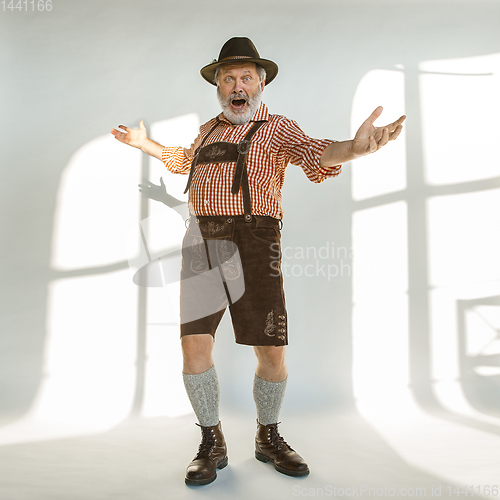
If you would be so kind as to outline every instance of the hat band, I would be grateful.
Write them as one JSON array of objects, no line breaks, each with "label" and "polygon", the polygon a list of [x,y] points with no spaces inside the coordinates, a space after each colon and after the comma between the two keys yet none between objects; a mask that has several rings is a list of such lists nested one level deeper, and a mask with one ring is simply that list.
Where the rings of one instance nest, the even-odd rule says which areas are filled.
[{"label": "hat band", "polygon": [[219,63],[223,61],[235,59],[250,59],[253,57],[251,56],[229,56],[231,57],[227,57],[220,60]]}]

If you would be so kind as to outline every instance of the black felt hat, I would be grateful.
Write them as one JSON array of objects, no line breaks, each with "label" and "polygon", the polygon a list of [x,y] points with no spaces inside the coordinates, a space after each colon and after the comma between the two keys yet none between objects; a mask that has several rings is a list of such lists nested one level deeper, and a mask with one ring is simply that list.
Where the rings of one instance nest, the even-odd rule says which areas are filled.
[{"label": "black felt hat", "polygon": [[278,72],[278,66],[273,62],[269,60],[261,58],[256,48],[251,40],[245,37],[234,37],[227,41],[221,49],[218,60],[214,61],[200,70],[202,77],[208,82],[215,85],[214,81],[216,69],[223,64],[237,62],[253,62],[263,67],[266,72],[266,85],[270,83],[276,76]]}]

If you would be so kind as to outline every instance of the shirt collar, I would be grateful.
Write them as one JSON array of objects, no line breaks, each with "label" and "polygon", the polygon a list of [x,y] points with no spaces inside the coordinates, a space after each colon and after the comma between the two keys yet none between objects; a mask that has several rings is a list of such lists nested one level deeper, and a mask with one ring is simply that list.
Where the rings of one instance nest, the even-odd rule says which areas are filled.
[{"label": "shirt collar", "polygon": [[254,116],[254,117],[250,120],[255,122],[258,121],[268,121],[269,119],[269,114],[267,106],[262,102],[261,102],[259,107]]},{"label": "shirt collar", "polygon": [[[267,106],[262,102],[261,102],[259,107],[250,121],[250,122],[263,121],[269,121],[269,112]],[[219,120],[227,123],[233,125],[230,121],[226,119],[223,113],[221,112],[218,116]]]}]

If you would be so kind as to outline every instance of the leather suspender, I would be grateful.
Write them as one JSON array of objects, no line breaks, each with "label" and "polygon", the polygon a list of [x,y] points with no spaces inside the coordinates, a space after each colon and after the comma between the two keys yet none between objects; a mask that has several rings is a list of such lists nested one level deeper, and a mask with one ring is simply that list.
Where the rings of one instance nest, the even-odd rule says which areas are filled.
[{"label": "leather suspender", "polygon": [[208,138],[217,127],[219,125],[220,121],[218,117],[217,116],[217,120],[215,124],[202,141],[200,145],[195,151],[193,159],[191,166],[190,172],[185,190],[184,191],[184,195],[189,190],[192,179],[197,162],[198,162],[199,154],[204,144]]},{"label": "leather suspender", "polygon": [[237,194],[239,191],[242,179],[243,172],[246,166],[246,157],[251,147],[251,139],[257,131],[265,122],[263,121],[259,121],[254,123],[252,127],[248,132],[243,140],[239,143],[237,148],[238,154],[233,182],[231,190],[232,194]]},{"label": "leather suspender", "polygon": [[266,121],[259,121],[254,123],[253,127],[249,131],[245,137],[238,145],[238,156],[231,190],[232,194],[238,194],[241,185],[244,211],[244,218],[245,222],[251,222],[252,218],[251,211],[251,201],[248,178],[247,167],[246,162],[248,153],[251,146],[251,139],[257,131]]},{"label": "leather suspender", "polygon": [[[261,126],[267,122],[263,121],[255,122],[242,141],[238,144],[228,143],[216,143],[203,147],[207,139],[219,124],[219,119],[214,126],[205,137],[197,150],[193,159],[187,184],[184,193],[189,190],[198,160],[202,157],[201,163],[209,163],[230,162],[234,161],[234,154],[237,153],[235,172],[231,189],[231,194],[237,194],[241,186],[243,200],[244,214],[244,218],[246,222],[252,221],[251,208],[251,201],[248,178],[248,174],[246,166],[247,155],[251,147],[251,139]],[[213,156],[220,156],[217,160]],[[221,149],[225,146],[226,150]]]}]

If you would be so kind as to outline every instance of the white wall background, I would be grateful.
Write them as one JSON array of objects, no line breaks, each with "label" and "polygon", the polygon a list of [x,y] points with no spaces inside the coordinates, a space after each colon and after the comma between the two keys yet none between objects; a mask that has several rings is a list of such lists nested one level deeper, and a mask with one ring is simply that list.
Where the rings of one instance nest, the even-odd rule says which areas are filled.
[{"label": "white wall background", "polygon": [[[284,191],[285,285],[290,326],[289,385],[284,413],[356,407],[364,412],[401,409],[404,390],[420,408],[496,421],[499,408],[500,352],[497,338],[500,326],[499,208],[500,178],[498,150],[499,125],[500,5],[492,1],[296,1],[272,0],[248,2],[154,1],[54,1],[51,12],[0,11],[1,267],[0,407],[5,425],[23,416],[95,429],[107,429],[130,415],[175,417],[190,411],[182,389],[180,347],[175,319],[175,288],[138,288],[132,281],[127,259],[141,254],[139,222],[150,217],[143,227],[152,249],[177,244],[183,221],[167,207],[141,198],[137,186],[146,177],[157,184],[162,175],[171,194],[180,197],[186,180],[167,174],[162,164],[116,142],[108,131],[122,123],[134,127],[143,118],[156,140],[164,144],[189,144],[198,126],[219,112],[214,89],[199,76],[199,69],[218,56],[221,45],[232,36],[250,36],[263,56],[277,62],[281,71],[263,98],[271,111],[295,119],[310,136],[348,139],[377,104],[385,107],[381,125],[408,114],[404,136],[375,156],[345,166],[340,177],[316,186],[299,169],[289,166]],[[255,362],[252,348],[235,345],[228,314],[217,334],[215,358],[221,382],[223,410],[254,412],[251,390]]]}]

